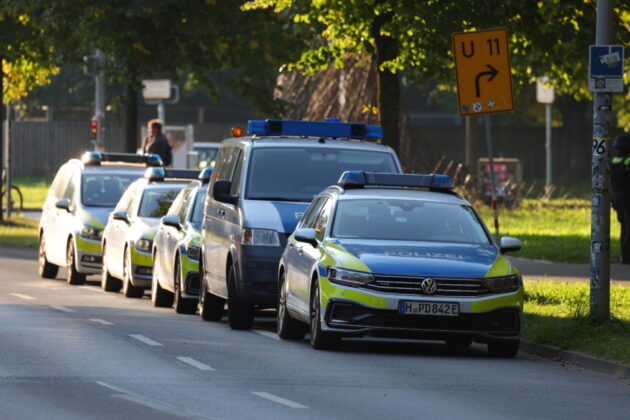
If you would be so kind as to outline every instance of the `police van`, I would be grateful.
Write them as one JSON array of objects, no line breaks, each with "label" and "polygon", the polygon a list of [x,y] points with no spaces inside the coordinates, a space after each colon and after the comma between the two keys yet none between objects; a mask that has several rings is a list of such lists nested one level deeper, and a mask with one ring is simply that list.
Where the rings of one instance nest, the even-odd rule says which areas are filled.
[{"label": "police van", "polygon": [[205,204],[205,215],[202,227],[202,244],[200,270],[202,277],[199,301],[200,314],[204,320],[219,320],[223,314],[224,305],[227,300],[230,327],[234,329],[247,329],[252,326],[255,307],[275,307],[277,298],[277,267],[288,237],[293,231],[314,196],[333,183],[347,170],[401,173],[402,168],[393,149],[369,140],[382,139],[382,127],[329,120],[322,122],[275,120],[249,121],[248,128],[249,136],[229,138],[221,144]]}]

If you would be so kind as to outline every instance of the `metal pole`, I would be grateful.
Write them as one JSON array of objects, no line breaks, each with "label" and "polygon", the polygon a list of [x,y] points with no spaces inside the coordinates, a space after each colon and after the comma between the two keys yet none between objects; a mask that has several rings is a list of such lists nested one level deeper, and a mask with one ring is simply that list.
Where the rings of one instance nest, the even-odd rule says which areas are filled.
[{"label": "metal pole", "polygon": [[545,145],[546,151],[546,188],[549,193],[552,183],[552,153],[551,138],[552,134],[551,129],[552,105],[551,102],[546,105],[546,141]]},{"label": "metal pole", "polygon": [[[590,314],[593,319],[599,321],[609,320],[610,315],[610,190],[610,151],[609,153],[612,113],[612,94],[604,92],[595,92],[594,97],[592,169],[591,256],[590,304]],[[612,22],[613,0],[598,0],[597,7],[597,18],[596,45],[609,45],[613,43]]]},{"label": "metal pole", "polygon": [[[4,168],[4,136],[3,129],[1,129],[2,124],[4,124],[4,105],[3,86],[4,78],[3,65],[4,57],[0,56],[0,183],[1,181]],[[0,194],[0,221],[2,221],[4,217],[3,212],[3,196],[4,195]],[[6,196],[9,197],[9,195]]]},{"label": "metal pole", "polygon": [[164,101],[160,99],[157,106],[158,117],[162,122],[163,126],[164,125],[166,124],[165,119],[165,106]]},{"label": "metal pole", "polygon": [[495,235],[497,244],[500,244],[500,238],[499,225],[498,212],[496,198],[496,182],[494,166],[492,144],[490,116],[486,114],[484,118],[487,146],[488,160],[490,168],[491,188],[491,192],[492,206],[494,219]]},{"label": "metal pole", "polygon": [[11,107],[10,102],[6,104],[6,119],[4,122],[4,143],[5,173],[5,190],[7,193],[6,197],[7,219],[10,219],[12,213],[11,192],[11,121]]},{"label": "metal pole", "polygon": [[99,48],[94,51],[98,61],[98,70],[95,79],[95,118],[98,124],[97,127],[97,137],[94,143],[94,147],[97,152],[104,149],[104,134],[105,112],[106,112],[105,105],[106,101],[105,96],[105,83],[102,74],[102,70],[105,60],[105,55]]}]

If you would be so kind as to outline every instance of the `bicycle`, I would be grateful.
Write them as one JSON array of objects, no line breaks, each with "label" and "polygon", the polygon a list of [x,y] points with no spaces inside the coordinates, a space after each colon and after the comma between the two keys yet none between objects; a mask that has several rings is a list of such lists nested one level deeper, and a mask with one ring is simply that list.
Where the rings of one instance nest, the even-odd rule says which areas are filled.
[{"label": "bicycle", "polygon": [[9,202],[11,205],[11,211],[16,213],[23,212],[23,196],[21,191],[18,186],[12,185],[10,187],[10,191],[7,201],[6,186],[6,178],[5,176],[6,172],[4,169],[0,178],[0,197],[2,197],[2,213],[4,214],[8,212],[8,208]]}]

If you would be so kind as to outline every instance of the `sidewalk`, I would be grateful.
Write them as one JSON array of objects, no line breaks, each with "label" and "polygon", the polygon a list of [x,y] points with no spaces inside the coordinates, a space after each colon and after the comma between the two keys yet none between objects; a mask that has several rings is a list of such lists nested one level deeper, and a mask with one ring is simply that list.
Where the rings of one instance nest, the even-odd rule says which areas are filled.
[{"label": "sidewalk", "polygon": [[[559,263],[542,260],[535,260],[513,257],[507,258],[519,269],[525,280],[531,280],[535,281],[542,280],[550,280],[568,282],[590,282],[590,264]],[[611,264],[611,274],[612,284],[626,286],[630,286],[630,265]]]}]

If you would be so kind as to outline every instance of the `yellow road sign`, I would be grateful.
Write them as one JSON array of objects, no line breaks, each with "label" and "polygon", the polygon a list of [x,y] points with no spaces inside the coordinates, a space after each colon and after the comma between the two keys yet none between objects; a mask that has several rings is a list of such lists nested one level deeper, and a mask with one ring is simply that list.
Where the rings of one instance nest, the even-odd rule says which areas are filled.
[{"label": "yellow road sign", "polygon": [[513,102],[510,59],[509,54],[507,28],[471,32],[453,33],[452,38],[457,80],[458,100],[458,108],[460,115],[476,115],[480,114],[513,111],[514,107]]}]

